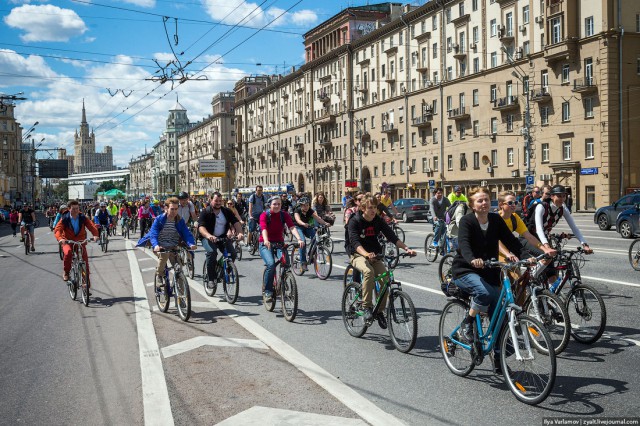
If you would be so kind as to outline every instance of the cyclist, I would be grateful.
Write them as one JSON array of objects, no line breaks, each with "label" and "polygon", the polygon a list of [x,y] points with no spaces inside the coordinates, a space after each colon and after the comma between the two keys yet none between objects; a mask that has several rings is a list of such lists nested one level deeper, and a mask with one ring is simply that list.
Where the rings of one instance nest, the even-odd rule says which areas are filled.
[{"label": "cyclist", "polygon": [[124,200],[121,204],[120,210],[118,211],[117,216],[120,220],[121,226],[124,227],[125,225],[125,221],[130,221],[132,216],[131,210],[128,205],[129,204],[125,201]]},{"label": "cyclist", "polygon": [[263,193],[263,189],[262,185],[257,185],[255,191],[249,198],[248,202],[249,204],[248,209],[249,231],[248,239],[247,243],[250,244],[252,243],[252,234],[256,229],[261,213],[266,210],[267,198]]},{"label": "cyclist", "polygon": [[457,248],[457,241],[459,228],[459,224],[462,217],[467,214],[469,209],[467,203],[461,200],[455,208],[454,207],[452,218],[450,214],[450,220],[446,227],[447,234],[449,238],[451,243],[451,248],[454,252]]},{"label": "cyclist", "polygon": [[356,214],[359,208],[359,204],[364,197],[364,195],[359,193],[354,197],[348,199],[346,203],[345,208],[343,220],[345,231],[345,253],[349,256],[351,256],[348,229],[348,223],[351,218]]},{"label": "cyclist", "polygon": [[112,222],[112,217],[107,209],[107,205],[105,202],[101,202],[99,208],[96,212],[94,217],[94,221],[98,228],[105,226],[107,230]]},{"label": "cyclist", "polygon": [[526,215],[529,208],[529,206],[535,199],[539,199],[541,192],[540,187],[538,186],[534,186],[531,191],[530,193],[526,194],[522,200],[522,215]]},{"label": "cyclist", "polygon": [[163,208],[160,207],[160,203],[159,200],[155,199],[154,199],[153,203],[150,208],[153,212],[154,216],[153,215],[154,219],[163,213]]},{"label": "cyclist", "polygon": [[[233,228],[239,240],[243,239],[242,229],[239,221],[232,211],[222,205],[223,201],[222,193],[215,191],[210,198],[210,204],[201,211],[198,219],[199,227],[199,234],[202,239],[202,244],[206,252],[206,264],[208,277],[210,282],[214,284],[217,274],[216,270],[217,260],[217,253],[219,249],[222,254],[224,249],[221,245],[218,239],[226,237],[228,231]],[[231,240],[226,240],[226,251],[231,254],[233,260],[236,260],[236,253]]]},{"label": "cyclist", "polygon": [[110,216],[111,216],[113,227],[114,225],[115,227],[118,216],[119,210],[117,205],[111,200],[110,200],[107,207],[107,211],[108,211]]},{"label": "cyclist", "polygon": [[[72,246],[64,242],[68,240],[73,241],[84,241],[87,237],[86,228],[90,231],[93,236],[94,241],[97,241],[99,232],[97,228],[91,220],[80,212],[80,207],[79,202],[75,200],[68,201],[69,213],[64,215],[54,228],[55,236],[59,243],[63,245],[63,280],[68,282],[71,268],[72,256]],[[89,276],[89,265],[86,247],[82,245],[82,257],[86,264],[87,282],[90,283]]]},{"label": "cyclist", "polygon": [[455,201],[463,201],[467,203],[468,203],[468,201],[467,197],[463,194],[462,193],[462,189],[460,185],[455,185],[454,188],[453,192],[449,194],[447,198],[452,205]]},{"label": "cyclist", "polygon": [[[348,232],[350,245],[352,266],[362,274],[362,295],[363,301],[362,306],[365,311],[364,317],[367,322],[373,318],[372,309],[372,293],[375,283],[375,277],[386,271],[385,263],[377,258],[377,254],[383,252],[377,236],[382,232],[388,240],[414,257],[415,251],[406,246],[397,236],[382,218],[377,215],[377,199],[367,193],[360,203],[358,212],[348,220]],[[381,309],[377,317],[378,323],[384,330],[388,326],[383,313],[387,301],[388,291],[386,296],[381,302]]]},{"label": "cyclist", "polygon": [[53,228],[55,228],[56,227],[58,222],[62,219],[63,215],[69,211],[69,209],[67,205],[65,204],[61,204],[59,208],[59,210],[54,220],[53,224]]},{"label": "cyclist", "polygon": [[386,187],[385,187],[381,196],[379,200],[387,209],[391,208],[393,210],[394,214],[393,216],[389,214],[388,215],[393,218],[395,218],[398,214],[397,208],[396,207],[393,203],[391,196],[390,190]]},{"label": "cyclist", "polygon": [[185,222],[188,226],[193,220],[195,228],[197,228],[197,221],[198,217],[196,215],[195,208],[194,204],[190,201],[187,193],[183,191],[177,197],[179,201],[178,214]]},{"label": "cyclist", "polygon": [[172,197],[165,200],[165,208],[166,212],[157,217],[147,234],[138,241],[137,246],[143,246],[150,242],[153,250],[159,258],[159,262],[156,269],[156,273],[159,278],[159,282],[164,283],[164,272],[167,261],[170,260],[173,265],[176,261],[176,254],[171,252],[160,253],[160,249],[175,249],[179,244],[181,240],[185,242],[192,251],[196,249],[195,241],[185,222],[178,214],[179,206],[179,202],[178,198]]},{"label": "cyclist", "polygon": [[54,205],[50,205],[45,214],[46,217],[49,225],[52,229],[53,227],[52,223],[57,213],[56,208]]},{"label": "cyclist", "polygon": [[246,201],[244,198],[242,193],[237,193],[236,198],[234,203],[237,211],[241,218],[243,218],[243,221],[246,221],[246,218],[248,210],[248,206]]},{"label": "cyclist", "polygon": [[289,213],[282,211],[281,197],[275,196],[268,201],[269,209],[260,215],[259,222],[261,232],[259,240],[261,244],[259,248],[261,257],[265,264],[266,272],[264,275],[264,298],[266,303],[272,302],[273,293],[273,283],[275,272],[275,267],[276,259],[271,248],[276,248],[278,258],[282,257],[282,249],[279,247],[272,247],[273,244],[284,245],[284,227],[287,226],[300,244],[300,248],[304,249],[305,242],[301,238],[293,222]]},{"label": "cyclist", "polygon": [[316,212],[318,216],[322,218],[324,221],[330,223],[332,226],[335,221],[335,216],[332,211],[327,199],[323,192],[318,192],[315,197],[313,201],[313,208]]},{"label": "cyclist", "polygon": [[445,229],[444,222],[446,212],[451,205],[449,199],[444,197],[442,188],[437,187],[434,191],[434,195],[429,202],[429,209],[434,225],[434,233],[433,246],[437,247]]},{"label": "cyclist", "polygon": [[20,231],[21,233],[21,237],[20,242],[24,242],[24,233],[25,231],[29,232],[31,239],[30,237],[31,246],[30,251],[35,251],[34,241],[35,243],[34,232],[34,226],[36,219],[35,211],[33,209],[30,204],[25,204],[23,208],[19,211],[19,215],[18,220],[21,225]]},{"label": "cyclist", "polygon": [[288,197],[286,193],[282,193],[281,196],[282,208],[281,206],[282,211],[290,212],[294,211],[290,208],[292,208],[292,204]]},{"label": "cyclist", "polygon": [[140,231],[142,237],[147,230],[147,225],[150,219],[156,217],[153,211],[149,206],[149,200],[145,199],[143,203],[140,207],[138,211],[138,217],[140,224]]},{"label": "cyclist", "polygon": [[244,224],[242,218],[235,207],[235,203],[232,199],[226,200],[228,199],[223,199],[222,205],[227,207],[233,214],[238,220],[241,226]]},{"label": "cyclist", "polygon": [[469,200],[469,206],[474,213],[463,216],[460,222],[458,237],[458,250],[452,264],[452,273],[455,284],[460,288],[472,295],[471,304],[468,315],[462,322],[460,330],[460,338],[464,341],[469,342],[473,341],[472,324],[477,313],[486,313],[490,316],[495,308],[500,292],[500,274],[498,269],[483,269],[484,262],[498,257],[499,247],[499,242],[503,243],[508,250],[506,258],[510,261],[517,261],[521,254],[522,247],[500,216],[494,213],[490,213],[490,193],[487,187],[475,187],[470,191]]},{"label": "cyclist", "polygon": [[[299,202],[294,212],[294,222],[298,231],[298,233],[303,241],[305,240],[305,236],[311,239],[315,238],[316,231],[314,227],[314,220],[322,225],[328,226],[332,226],[332,224],[322,219],[317,213],[317,212],[310,208],[310,200],[304,196]],[[304,271],[308,270],[307,266],[306,249],[300,247],[299,253],[301,264]]]}]

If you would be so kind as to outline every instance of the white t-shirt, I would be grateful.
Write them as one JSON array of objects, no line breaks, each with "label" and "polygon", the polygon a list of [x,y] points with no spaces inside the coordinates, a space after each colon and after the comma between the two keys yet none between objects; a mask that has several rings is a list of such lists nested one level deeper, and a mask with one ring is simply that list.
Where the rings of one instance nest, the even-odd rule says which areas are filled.
[{"label": "white t-shirt", "polygon": [[183,207],[180,203],[178,210],[178,214],[187,224],[191,217],[191,213],[195,213],[195,208],[192,202],[188,201],[187,205]]},{"label": "white t-shirt", "polygon": [[226,227],[227,221],[222,210],[222,208],[218,214],[216,214],[216,221],[214,231],[214,235],[217,237],[224,236],[225,234]]}]

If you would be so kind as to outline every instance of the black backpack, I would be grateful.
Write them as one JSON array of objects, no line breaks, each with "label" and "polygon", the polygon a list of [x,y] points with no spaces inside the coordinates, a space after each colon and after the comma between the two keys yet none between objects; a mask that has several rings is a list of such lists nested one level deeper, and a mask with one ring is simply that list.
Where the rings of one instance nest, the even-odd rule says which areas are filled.
[{"label": "black backpack", "polygon": [[[459,200],[457,200],[446,210],[445,215],[445,224],[450,224],[454,219],[455,211],[458,206],[463,202]],[[465,208],[465,214],[468,209],[468,205],[464,204]]]},{"label": "black backpack", "polygon": [[[270,209],[266,211],[267,219],[267,226],[270,224],[271,220],[271,211]],[[284,213],[281,209],[280,213],[280,217],[282,225],[285,226],[285,218]]]}]

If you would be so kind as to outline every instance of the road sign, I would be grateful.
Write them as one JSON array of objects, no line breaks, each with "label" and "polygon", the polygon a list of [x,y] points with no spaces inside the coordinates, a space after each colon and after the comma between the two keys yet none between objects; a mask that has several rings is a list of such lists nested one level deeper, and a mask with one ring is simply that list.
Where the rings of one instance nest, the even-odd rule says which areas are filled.
[{"label": "road sign", "polygon": [[226,173],[225,160],[199,160],[199,169],[200,177],[210,178],[211,177],[225,177]]},{"label": "road sign", "polygon": [[533,185],[534,183],[534,178],[536,178],[532,175],[528,175],[530,176],[526,176],[526,185]]},{"label": "road sign", "polygon": [[580,170],[580,174],[583,175],[597,175],[598,173],[598,168],[596,167],[592,168],[583,168]]},{"label": "road sign", "polygon": [[435,180],[429,180],[429,187],[431,188],[435,187]]}]

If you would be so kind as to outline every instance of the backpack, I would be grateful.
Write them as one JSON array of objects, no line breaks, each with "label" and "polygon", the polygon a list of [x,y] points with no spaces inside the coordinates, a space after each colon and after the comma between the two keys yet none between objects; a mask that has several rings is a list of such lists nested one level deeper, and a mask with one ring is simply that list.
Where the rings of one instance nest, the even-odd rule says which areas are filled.
[{"label": "backpack", "polygon": [[[267,226],[270,224],[271,220],[271,211],[270,209],[266,211],[267,221]],[[285,218],[284,213],[281,209],[280,213],[280,217],[283,228],[285,225]]]},{"label": "backpack", "polygon": [[557,215],[551,216],[551,210],[550,205],[548,201],[540,201],[533,204],[533,202],[528,213],[528,219],[525,223],[528,229],[531,234],[536,235],[535,211],[538,204],[542,204],[544,208],[543,221],[543,226],[546,228],[548,224],[555,225],[563,216],[564,208],[558,209]]},{"label": "backpack", "polygon": [[449,225],[454,219],[455,212],[458,206],[462,203],[463,203],[465,208],[465,214],[464,212],[465,215],[468,208],[468,207],[465,203],[460,200],[456,201],[449,207],[445,213],[445,224]]},{"label": "backpack", "polygon": [[[256,198],[256,193],[254,192],[249,199],[249,202],[255,204]],[[262,198],[263,204],[263,209],[265,209],[267,201],[267,199],[265,195],[263,193],[261,197]],[[253,200],[253,201],[250,200],[254,199]]]},{"label": "backpack", "polygon": [[543,203],[542,199],[531,199],[526,209],[524,214],[523,221],[529,230],[535,229],[535,212],[537,205]]}]

